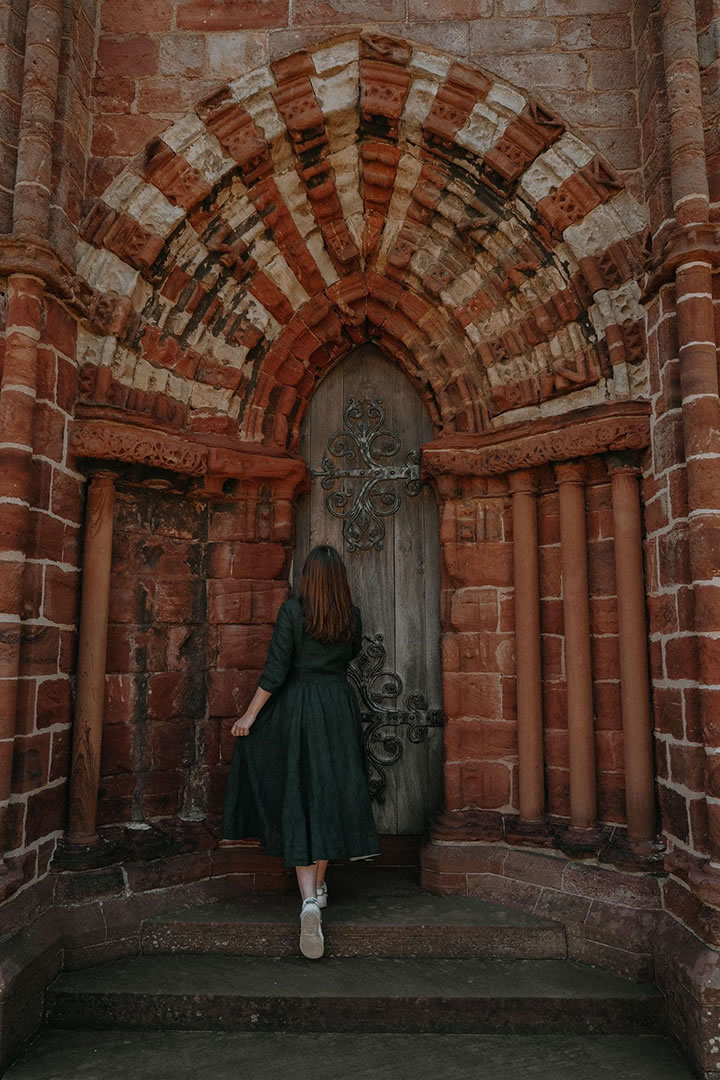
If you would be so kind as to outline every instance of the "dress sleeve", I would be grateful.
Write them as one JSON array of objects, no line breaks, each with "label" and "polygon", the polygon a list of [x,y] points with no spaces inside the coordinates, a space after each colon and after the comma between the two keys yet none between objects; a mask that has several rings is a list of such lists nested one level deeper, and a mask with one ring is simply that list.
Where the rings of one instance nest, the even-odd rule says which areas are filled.
[{"label": "dress sleeve", "polygon": [[351,658],[357,656],[362,650],[362,644],[363,632],[361,615],[359,607],[354,606],[355,623],[351,645]]},{"label": "dress sleeve", "polygon": [[292,660],[294,652],[294,632],[291,614],[286,601],[279,610],[267,656],[264,669],[258,683],[261,688],[271,693],[279,689],[286,679]]}]

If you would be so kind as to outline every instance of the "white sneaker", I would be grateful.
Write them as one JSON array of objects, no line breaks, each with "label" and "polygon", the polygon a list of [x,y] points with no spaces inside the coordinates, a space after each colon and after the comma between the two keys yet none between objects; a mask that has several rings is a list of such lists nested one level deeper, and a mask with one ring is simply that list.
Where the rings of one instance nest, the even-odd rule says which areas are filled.
[{"label": "white sneaker", "polygon": [[321,908],[326,908],[328,901],[328,894],[327,883],[322,884],[317,886],[316,891],[316,896],[318,904]]},{"label": "white sneaker", "polygon": [[300,915],[300,951],[306,958],[315,959],[322,957],[324,953],[324,941],[321,924],[322,920],[320,906],[316,897],[308,897],[303,902]]}]

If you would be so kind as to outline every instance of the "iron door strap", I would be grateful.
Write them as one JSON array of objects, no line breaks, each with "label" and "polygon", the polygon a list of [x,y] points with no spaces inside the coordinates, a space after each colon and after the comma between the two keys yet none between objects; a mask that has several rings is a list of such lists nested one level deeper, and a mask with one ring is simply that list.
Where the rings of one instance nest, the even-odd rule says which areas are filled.
[{"label": "iron door strap", "polygon": [[[356,550],[382,549],[385,535],[385,525],[382,519],[396,513],[401,504],[401,494],[397,489],[401,484],[408,496],[415,496],[421,491],[419,450],[409,450],[400,462],[392,463],[401,453],[401,441],[399,435],[385,427],[385,412],[381,398],[359,400],[349,397],[343,415],[344,428],[330,435],[327,445],[328,456],[322,457],[322,468],[311,470],[312,479],[321,478],[321,487],[329,492],[324,503],[330,514],[344,522],[343,535],[349,552]],[[351,481],[358,481],[359,491],[355,486]]]},{"label": "iron door strap", "polygon": [[398,703],[404,688],[400,675],[386,667],[386,652],[382,633],[363,636],[367,645],[349,668],[348,677],[357,690],[360,698],[365,748],[367,757],[371,798],[382,803],[387,782],[386,769],[401,760],[405,746],[400,736],[404,730],[410,743],[426,742],[431,729],[441,727],[444,721],[442,709],[429,709],[427,701],[421,693],[407,693],[399,708]]}]

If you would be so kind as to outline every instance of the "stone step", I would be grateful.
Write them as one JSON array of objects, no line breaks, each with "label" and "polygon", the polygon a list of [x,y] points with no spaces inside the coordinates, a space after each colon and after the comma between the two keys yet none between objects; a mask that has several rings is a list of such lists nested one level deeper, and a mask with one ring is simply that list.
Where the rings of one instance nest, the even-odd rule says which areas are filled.
[{"label": "stone step", "polygon": [[[435,896],[420,889],[414,874],[403,871],[374,869],[371,874],[355,868],[339,868],[331,875],[329,904],[322,916],[327,956],[555,958],[567,955],[565,932],[560,923],[464,896]],[[222,953],[232,955],[297,956],[299,901],[296,891],[282,896],[249,896],[188,907],[144,920],[141,945],[143,953]]]},{"label": "stone step", "polygon": [[195,1080],[199,1077],[227,1080],[259,1076],[264,1080],[286,1080],[295,1073],[321,1080],[427,1080],[575,1080],[692,1080],[692,1074],[670,1042],[656,1036],[623,1036],[531,1035],[519,1036],[331,1034],[300,1035],[263,1033],[173,1032],[146,1032],[140,1041],[135,1033],[45,1029],[5,1076],[7,1080],[138,1080],[151,1076],[156,1080]]},{"label": "stone step", "polygon": [[95,1029],[417,1033],[519,1033],[546,1030],[581,1033],[639,1033],[659,1031],[664,1001],[655,987],[622,979],[603,971],[564,960],[527,960],[349,957],[309,961],[301,957],[279,958],[178,954],[129,957],[103,965],[61,974],[46,993],[46,1022],[53,1027]]}]

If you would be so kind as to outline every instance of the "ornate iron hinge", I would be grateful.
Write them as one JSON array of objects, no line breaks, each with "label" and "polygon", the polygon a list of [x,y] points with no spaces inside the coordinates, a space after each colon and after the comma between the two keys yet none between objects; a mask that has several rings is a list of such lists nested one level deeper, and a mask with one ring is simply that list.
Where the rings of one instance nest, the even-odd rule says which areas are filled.
[{"label": "ornate iron hinge", "polygon": [[[430,729],[441,727],[444,721],[442,709],[429,709],[426,699],[419,693],[406,694],[402,708],[395,707],[403,691],[403,682],[399,674],[385,667],[387,657],[383,635],[379,633],[372,636],[365,635],[364,639],[368,644],[348,669],[348,677],[359,693],[369,776],[370,797],[382,803],[387,782],[386,768],[399,762],[403,754],[404,746],[398,729],[406,729],[408,741],[416,744],[427,740]],[[391,707],[383,707],[383,702],[389,702]]]},{"label": "ornate iron hinge", "polygon": [[[321,487],[330,492],[325,501],[326,508],[334,516],[344,521],[343,532],[348,551],[382,549],[385,532],[383,518],[395,514],[401,503],[401,495],[390,485],[398,481],[403,483],[407,495],[416,496],[421,489],[419,451],[413,450],[406,453],[402,464],[381,463],[378,458],[390,459],[400,454],[401,442],[398,434],[384,428],[385,416],[381,398],[359,400],[349,397],[344,412],[344,428],[330,436],[327,445],[329,455],[337,460],[344,460],[347,464],[337,465],[326,456],[322,459],[322,469],[311,470],[312,479],[321,478]],[[360,482],[359,491],[345,483],[352,480]],[[331,490],[339,480],[343,484],[339,489]]]}]

